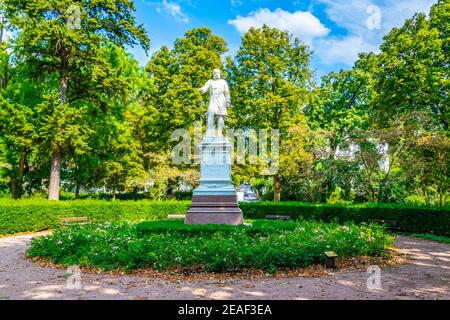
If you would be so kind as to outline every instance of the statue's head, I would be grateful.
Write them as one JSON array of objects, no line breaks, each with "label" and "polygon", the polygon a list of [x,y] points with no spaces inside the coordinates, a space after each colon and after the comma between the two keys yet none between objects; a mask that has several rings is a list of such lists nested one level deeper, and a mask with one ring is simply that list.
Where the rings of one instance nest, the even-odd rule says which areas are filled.
[{"label": "statue's head", "polygon": [[213,79],[217,80],[221,78],[220,69],[214,69],[213,72]]}]

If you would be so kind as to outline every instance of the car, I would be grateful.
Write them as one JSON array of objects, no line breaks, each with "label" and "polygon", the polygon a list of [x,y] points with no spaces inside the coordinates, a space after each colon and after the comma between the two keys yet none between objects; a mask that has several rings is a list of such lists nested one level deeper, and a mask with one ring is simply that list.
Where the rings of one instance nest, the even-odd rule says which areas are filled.
[{"label": "car", "polygon": [[259,199],[256,193],[252,191],[244,191],[244,201],[259,201]]}]

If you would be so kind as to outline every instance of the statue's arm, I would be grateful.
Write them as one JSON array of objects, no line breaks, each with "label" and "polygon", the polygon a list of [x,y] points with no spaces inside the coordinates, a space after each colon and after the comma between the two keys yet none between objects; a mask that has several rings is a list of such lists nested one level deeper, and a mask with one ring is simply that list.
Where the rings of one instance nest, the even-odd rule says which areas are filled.
[{"label": "statue's arm", "polygon": [[227,82],[225,82],[224,91],[225,96],[227,105],[230,105],[231,103],[231,98],[229,88]]},{"label": "statue's arm", "polygon": [[209,90],[210,86],[210,80],[208,80],[204,86],[198,89],[202,94],[207,92]]}]

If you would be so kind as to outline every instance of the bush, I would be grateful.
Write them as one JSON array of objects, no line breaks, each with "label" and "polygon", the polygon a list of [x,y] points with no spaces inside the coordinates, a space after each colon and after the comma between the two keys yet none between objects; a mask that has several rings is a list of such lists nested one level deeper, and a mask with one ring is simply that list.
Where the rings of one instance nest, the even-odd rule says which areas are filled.
[{"label": "bush", "polygon": [[290,221],[272,221],[269,223],[265,220],[257,220],[252,223],[252,228],[242,225],[243,226],[221,225],[186,225],[177,221],[170,223],[170,221],[150,221],[141,223],[136,226],[137,235],[145,236],[151,233],[154,234],[171,233],[175,232],[179,234],[211,234],[219,232],[233,232],[237,230],[241,231],[249,235],[255,235],[266,236],[283,231],[292,231],[297,227],[297,223]]},{"label": "bush", "polygon": [[308,222],[304,221],[290,222],[261,220],[254,222],[254,226],[185,226],[182,221],[169,221],[147,222],[135,225],[124,223],[106,223],[97,225],[75,226],[55,230],[52,235],[34,238],[28,252],[29,256],[47,258],[58,264],[97,267],[105,269],[123,269],[127,271],[140,268],[148,267],[160,270],[178,268],[191,271],[237,271],[252,268],[274,271],[280,268],[295,268],[321,262],[325,259],[324,251],[332,250],[341,256],[381,256],[386,248],[392,244],[392,238],[386,235],[382,226],[374,225],[359,225],[350,224],[342,226],[336,223],[326,224],[318,222]]},{"label": "bush", "polygon": [[[93,222],[120,221],[133,222],[147,220],[157,220],[166,219],[168,214],[185,214],[190,206],[190,201],[122,201],[88,200],[67,201],[51,202],[43,199],[23,200],[0,199],[0,235],[11,234],[22,232],[35,232],[54,228],[59,226],[60,217],[86,216]],[[260,219],[268,215],[289,215],[294,219],[321,220],[325,222],[337,221],[342,222],[352,221],[356,223],[367,222],[373,219],[396,220],[400,231],[416,233],[427,233],[450,237],[450,207],[404,206],[400,205],[362,204],[355,205],[329,204],[318,204],[295,202],[244,202],[239,204],[244,213],[244,218]]]},{"label": "bush", "polygon": [[90,221],[96,222],[121,221],[138,222],[136,221],[166,219],[168,214],[184,214],[189,208],[190,202],[174,201],[115,201],[89,200],[67,201],[56,201],[38,200],[1,200],[0,205],[0,235],[11,234],[23,232],[34,232],[56,228],[60,225],[60,217],[71,217],[84,216],[88,217]]},{"label": "bush", "polygon": [[254,203],[241,203],[240,206],[244,213],[245,217],[254,219],[263,218],[267,215],[288,215],[295,219],[301,218],[319,220],[327,222],[333,221],[346,222],[351,221],[356,223],[367,222],[371,220],[392,220],[397,221],[397,226],[400,231],[420,233],[428,233],[445,236],[450,236],[450,207],[411,206],[387,204],[356,204],[352,205],[326,204],[318,204],[295,202],[256,202]]}]

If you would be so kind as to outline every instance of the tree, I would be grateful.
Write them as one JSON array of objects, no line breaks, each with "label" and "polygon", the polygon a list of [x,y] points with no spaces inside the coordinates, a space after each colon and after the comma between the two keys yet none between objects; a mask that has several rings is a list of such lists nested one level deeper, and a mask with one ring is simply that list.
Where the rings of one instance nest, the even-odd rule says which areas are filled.
[{"label": "tree", "polygon": [[156,113],[155,123],[150,129],[149,138],[158,143],[154,145],[153,151],[169,149],[173,144],[171,137],[173,130],[181,128],[192,128],[194,122],[203,119],[207,106],[198,90],[207,80],[211,78],[213,69],[223,67],[221,57],[227,50],[226,42],[219,36],[213,34],[209,28],[197,28],[188,31],[183,38],[176,39],[173,50],[163,47],[154,53],[149,62],[146,69],[154,84],[154,90],[149,100]]},{"label": "tree", "polygon": [[34,121],[36,114],[36,110],[32,107],[42,102],[41,93],[44,89],[44,83],[34,80],[26,65],[7,52],[8,43],[3,42],[0,49],[1,53],[0,70],[3,70],[0,83],[0,143],[4,145],[4,148],[0,148],[0,155],[8,164],[9,169],[6,174],[9,178],[10,189],[13,199],[19,198],[23,192],[23,182],[25,174],[29,171],[28,157],[33,151],[38,141],[36,133],[36,125]]},{"label": "tree", "polygon": [[407,20],[401,28],[394,28],[384,39],[379,57],[375,75],[376,80],[375,89],[378,94],[373,106],[378,123],[386,123],[391,119],[395,119],[409,114],[415,111],[424,112],[431,116],[437,129],[448,131],[449,125],[450,83],[448,79],[450,75],[449,60],[449,44],[448,17],[450,13],[450,6],[448,0],[440,1],[432,7],[429,19],[425,14],[420,13]]},{"label": "tree", "polygon": [[[354,138],[356,130],[364,130],[368,129],[369,108],[373,95],[373,79],[371,73],[376,56],[372,54],[362,54],[351,70],[341,70],[337,72],[332,72],[322,77],[321,86],[312,90],[312,97],[304,110],[311,128],[316,131],[321,131],[327,141],[327,149],[318,160],[320,168],[326,178],[322,187],[324,201],[330,195],[339,184],[341,189],[345,190],[344,194],[349,195],[350,182],[353,164],[345,159],[338,159],[336,155],[339,150],[349,149]],[[349,175],[344,175],[345,171]]]},{"label": "tree", "polygon": [[114,80],[109,78],[108,66],[102,54],[102,44],[108,41],[120,46],[141,44],[145,50],[149,48],[149,41],[142,26],[137,25],[133,16],[134,4],[129,1],[95,1],[55,0],[51,1],[37,0],[4,0],[5,12],[10,22],[20,33],[15,44],[15,55],[23,57],[24,61],[35,74],[45,75],[54,79],[54,86],[58,88],[58,95],[60,107],[56,106],[54,93],[50,93],[49,100],[46,106],[58,112],[51,116],[55,120],[53,128],[55,137],[51,144],[51,171],[49,185],[49,200],[55,200],[59,199],[59,190],[61,166],[64,150],[67,146],[65,133],[66,127],[73,124],[65,123],[64,119],[72,120],[75,114],[80,114],[79,108],[84,102],[95,100],[99,95],[98,91],[108,92],[109,86]]},{"label": "tree", "polygon": [[106,187],[110,189],[114,198],[117,191],[128,191],[144,185],[149,178],[145,168],[145,144],[141,139],[141,132],[146,130],[140,126],[142,118],[135,114],[145,108],[144,93],[144,88],[151,89],[151,85],[144,71],[133,57],[118,46],[109,45],[104,48],[104,53],[109,65],[109,71],[116,85],[120,86],[120,90],[113,90],[101,97],[101,102],[105,107],[98,117],[89,117],[89,127],[93,131],[88,140],[91,150],[83,155],[71,150],[74,159],[70,164],[70,179],[75,185],[76,194],[77,196],[81,187]]},{"label": "tree", "polygon": [[[156,193],[168,188],[168,184],[176,179],[176,175],[185,180],[186,175],[191,176],[188,164],[164,166],[159,159],[171,160],[166,156],[177,142],[172,140],[172,133],[177,129],[186,129],[193,133],[194,121],[204,120],[207,107],[207,103],[197,89],[211,78],[213,69],[223,67],[221,57],[228,49],[225,41],[207,28],[196,28],[186,32],[184,37],[175,40],[173,49],[163,47],[153,54],[146,68],[148,74],[152,82],[145,98],[146,109],[141,109],[135,119],[141,121],[141,140],[145,142],[146,147],[144,151],[147,170],[150,170],[152,179],[155,183]],[[168,170],[171,172],[163,173],[154,170]]]},{"label": "tree", "polygon": [[[302,109],[305,105],[308,89],[312,83],[311,73],[309,63],[310,53],[309,48],[297,38],[292,38],[289,33],[264,25],[261,29],[252,28],[243,35],[240,48],[234,60],[228,59],[228,71],[230,75],[230,84],[234,109],[231,118],[230,125],[236,128],[238,124],[242,129],[280,129],[281,148],[283,148],[283,139],[287,137],[290,128],[301,124],[303,116]],[[280,173],[273,174],[274,182],[274,201],[280,201]]]},{"label": "tree", "polygon": [[417,179],[422,190],[425,190],[430,187],[437,196],[437,202],[441,207],[445,204],[449,196],[450,184],[450,160],[450,138],[439,133],[425,135],[416,141],[415,148],[411,158],[407,162],[409,165],[406,170],[413,170],[418,172]]}]

